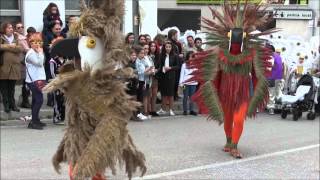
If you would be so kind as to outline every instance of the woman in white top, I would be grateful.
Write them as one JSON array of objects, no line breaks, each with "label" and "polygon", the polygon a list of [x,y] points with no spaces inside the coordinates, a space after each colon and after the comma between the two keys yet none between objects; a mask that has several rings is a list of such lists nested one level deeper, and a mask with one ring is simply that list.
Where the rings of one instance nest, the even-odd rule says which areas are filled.
[{"label": "woman in white top", "polygon": [[41,33],[35,33],[30,37],[29,41],[31,48],[27,53],[25,57],[26,71],[26,82],[28,86],[32,93],[32,119],[29,124],[27,128],[36,129],[42,129],[45,124],[40,121],[39,114],[40,109],[43,103],[43,95],[42,91],[41,91],[45,84],[46,76],[44,68],[44,55],[42,47],[43,42]]},{"label": "woman in white top", "polygon": [[[196,71],[194,70],[196,69],[189,69],[186,64],[186,63],[187,62],[183,63],[180,74],[179,86],[183,88],[183,95],[184,93],[183,100],[183,114],[186,115],[187,115],[188,107],[188,100],[189,102],[189,107],[190,115],[197,115],[193,108],[194,108],[194,103],[191,99],[191,97],[196,91],[196,87],[197,89],[198,82],[194,81],[188,81],[193,77],[192,72]],[[188,51],[186,55],[186,61],[189,61],[192,57],[192,55],[193,51]]]},{"label": "woman in white top", "polygon": [[[162,102],[162,106],[160,110],[157,113],[161,115],[166,114],[168,110],[170,116],[174,116],[175,114],[173,111],[173,103],[175,91],[176,76],[176,72],[179,68],[179,58],[172,48],[172,42],[170,41],[166,41],[162,50],[160,58],[161,63],[160,70],[162,70],[162,76],[160,82],[160,87]],[[169,104],[169,107],[166,106]]]},{"label": "woman in white top", "polygon": [[[146,55],[144,47],[139,46],[135,48],[137,54],[136,67],[138,74],[139,85],[138,88],[138,96],[137,94],[138,99],[143,105],[144,113],[142,114],[143,113],[138,114],[138,117],[143,120],[147,119],[151,108],[150,99],[150,89],[152,81],[151,77],[154,73],[154,66],[150,58]],[[145,48],[149,49],[149,46],[145,44]]]}]

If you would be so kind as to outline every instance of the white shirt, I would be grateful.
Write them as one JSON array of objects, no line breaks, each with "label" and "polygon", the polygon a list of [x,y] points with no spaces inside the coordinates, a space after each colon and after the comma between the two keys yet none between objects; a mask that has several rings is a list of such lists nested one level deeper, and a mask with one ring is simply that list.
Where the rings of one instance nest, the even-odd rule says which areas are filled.
[{"label": "white shirt", "polygon": [[39,80],[46,80],[46,76],[44,66],[44,54],[42,53],[38,53],[36,52],[31,48],[27,53],[25,57],[26,69],[26,82],[29,83]]},{"label": "white shirt", "polygon": [[197,69],[191,69],[187,68],[186,64],[184,62],[181,68],[180,77],[179,84],[180,86],[185,85],[196,85],[199,83],[195,81],[185,82],[186,81],[193,77],[192,72],[193,72]]},{"label": "white shirt", "polygon": [[169,55],[167,53],[165,61],[165,67],[170,67],[169,60]]}]

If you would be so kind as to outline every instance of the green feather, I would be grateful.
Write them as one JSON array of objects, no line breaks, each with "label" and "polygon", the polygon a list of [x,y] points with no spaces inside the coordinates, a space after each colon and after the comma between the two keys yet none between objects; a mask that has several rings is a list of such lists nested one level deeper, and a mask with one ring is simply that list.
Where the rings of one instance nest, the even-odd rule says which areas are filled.
[{"label": "green feather", "polygon": [[221,107],[217,93],[215,88],[212,84],[211,81],[207,81],[204,85],[201,93],[205,104],[209,110],[209,115],[208,119],[217,120],[221,125],[224,121],[224,116],[223,111]]},{"label": "green feather", "polygon": [[257,75],[258,82],[254,90],[254,94],[250,101],[248,109],[248,116],[251,117],[255,114],[257,107],[262,103],[263,103],[266,93],[268,93],[268,88],[267,81],[264,75],[264,68],[261,56],[262,52],[261,48],[257,48],[257,54],[254,59],[253,64],[253,65],[256,77]]}]

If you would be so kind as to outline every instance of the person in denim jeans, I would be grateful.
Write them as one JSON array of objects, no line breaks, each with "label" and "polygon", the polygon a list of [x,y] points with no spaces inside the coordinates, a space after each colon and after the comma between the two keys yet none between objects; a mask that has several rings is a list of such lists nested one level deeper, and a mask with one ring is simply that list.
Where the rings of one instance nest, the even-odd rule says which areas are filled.
[{"label": "person in denim jeans", "polygon": [[32,119],[28,125],[28,128],[33,129],[42,129],[46,125],[40,121],[39,115],[40,109],[43,103],[43,95],[41,89],[43,84],[45,83],[46,77],[44,66],[44,55],[42,47],[42,38],[41,33],[34,33],[30,38],[29,42],[31,46],[31,48],[27,53],[25,58],[26,68],[26,82],[28,86],[32,93],[32,103],[31,107],[32,111]]},{"label": "person in denim jeans", "polygon": [[[189,69],[186,65],[186,63],[183,63],[181,70],[179,84],[183,89],[183,114],[186,115],[187,115],[188,105],[188,100],[189,102],[189,107],[190,115],[197,115],[197,114],[194,110],[194,103],[191,99],[191,97],[196,91],[196,87],[197,89],[198,82],[194,81],[187,81],[192,77],[191,73],[196,70],[194,69]],[[188,51],[186,55],[186,61],[188,61],[191,59],[193,51]]]}]

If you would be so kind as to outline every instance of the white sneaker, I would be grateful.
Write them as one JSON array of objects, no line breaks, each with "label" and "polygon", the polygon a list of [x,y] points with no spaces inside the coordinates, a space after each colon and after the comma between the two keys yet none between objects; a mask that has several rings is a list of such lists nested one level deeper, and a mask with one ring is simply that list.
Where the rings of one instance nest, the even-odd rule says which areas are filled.
[{"label": "white sneaker", "polygon": [[148,119],[149,118],[141,113],[140,112],[137,116],[139,119],[143,121]]},{"label": "white sneaker", "polygon": [[157,110],[157,114],[162,115],[166,115],[164,114],[168,113],[161,108],[158,112]]},{"label": "white sneaker", "polygon": [[150,115],[148,115],[148,119],[151,119],[153,117]]},{"label": "white sneaker", "polygon": [[170,116],[175,116],[175,114],[170,108]]}]

